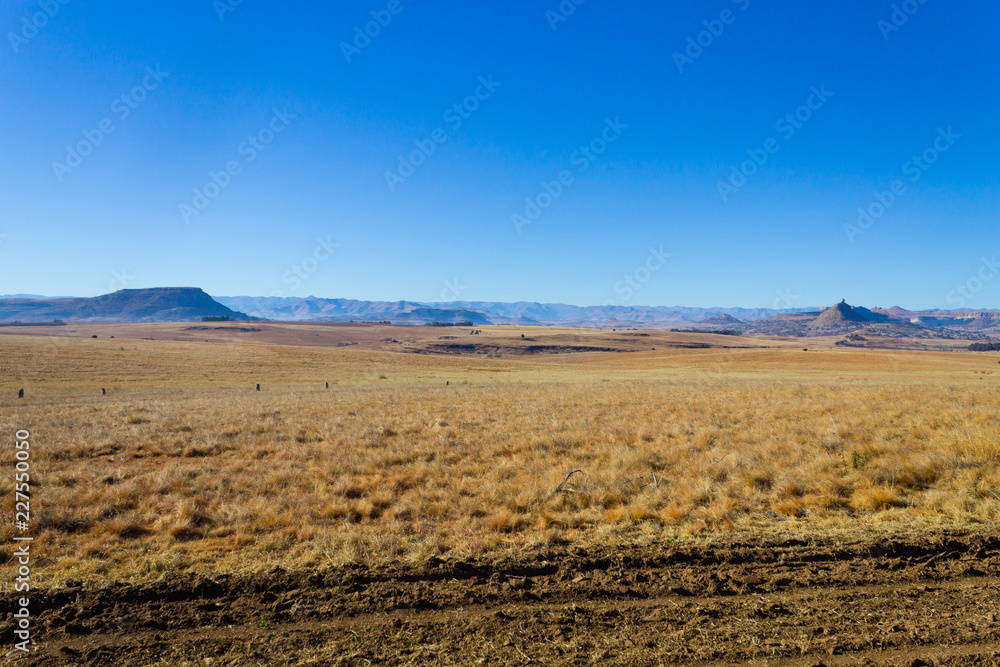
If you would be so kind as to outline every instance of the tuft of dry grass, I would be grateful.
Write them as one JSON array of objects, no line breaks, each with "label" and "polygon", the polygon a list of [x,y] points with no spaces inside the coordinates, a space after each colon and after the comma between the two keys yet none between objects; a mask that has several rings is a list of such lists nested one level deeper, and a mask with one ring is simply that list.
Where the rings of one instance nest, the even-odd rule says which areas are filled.
[{"label": "tuft of dry grass", "polygon": [[855,489],[852,494],[850,504],[854,509],[864,511],[878,511],[893,507],[898,507],[906,504],[899,491],[894,487],[883,485],[877,486],[864,486]]}]

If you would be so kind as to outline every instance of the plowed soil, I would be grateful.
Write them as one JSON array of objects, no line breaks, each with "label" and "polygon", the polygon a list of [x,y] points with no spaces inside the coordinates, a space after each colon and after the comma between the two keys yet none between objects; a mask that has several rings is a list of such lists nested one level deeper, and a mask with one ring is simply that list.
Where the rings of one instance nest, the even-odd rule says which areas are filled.
[{"label": "plowed soil", "polygon": [[[1000,665],[1000,535],[995,530],[976,533],[949,531],[849,539],[760,541],[745,538],[638,548],[552,548],[501,560],[431,561],[418,566],[346,567],[316,572],[273,571],[265,575],[174,576],[155,583],[36,591],[31,604],[36,620],[36,652],[20,664],[71,665],[490,664],[755,665]],[[12,636],[9,607],[2,628],[4,638]]]}]

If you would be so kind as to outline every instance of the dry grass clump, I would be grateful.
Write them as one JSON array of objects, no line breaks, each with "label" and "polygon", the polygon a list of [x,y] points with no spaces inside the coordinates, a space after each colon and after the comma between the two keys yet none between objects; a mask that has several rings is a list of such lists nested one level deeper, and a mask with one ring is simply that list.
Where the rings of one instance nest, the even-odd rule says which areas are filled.
[{"label": "dry grass clump", "polygon": [[491,530],[501,533],[508,533],[517,531],[525,527],[526,523],[524,517],[509,510],[503,509],[489,517],[486,522],[486,526]]},{"label": "dry grass clump", "polygon": [[[771,365],[774,351],[764,350],[757,375],[692,372],[638,378],[612,358],[600,373],[577,361],[553,367],[535,361],[521,378],[485,379],[464,370],[467,383],[422,381],[428,359],[402,355],[367,356],[339,351],[325,358],[304,352],[319,377],[351,376],[326,391],[304,388],[298,375],[258,392],[228,385],[250,374],[243,366],[182,388],[164,389],[134,366],[136,387],[105,398],[52,384],[36,402],[2,402],[0,430],[33,430],[32,469],[39,574],[84,577],[110,572],[122,577],[153,577],[184,568],[242,569],[423,558],[443,554],[474,554],[535,544],[587,543],[676,536],[794,522],[818,527],[860,521],[995,522],[1000,512],[1000,395],[989,384],[935,376],[877,376],[786,372]],[[74,368],[44,364],[85,364],[118,372],[119,355],[22,359],[54,379]],[[189,378],[203,369],[177,361],[176,374]],[[0,476],[0,493],[12,498],[11,476]],[[0,543],[10,544],[11,522],[2,523]],[[283,351],[275,356],[295,368],[295,356]],[[389,379],[375,382],[378,361]],[[751,351],[738,352],[744,366]]]},{"label": "dry grass clump", "polygon": [[865,486],[857,488],[853,491],[850,502],[851,507],[857,510],[868,511],[877,511],[886,509],[890,507],[904,506],[906,504],[898,490],[892,486],[880,485],[878,486]]}]

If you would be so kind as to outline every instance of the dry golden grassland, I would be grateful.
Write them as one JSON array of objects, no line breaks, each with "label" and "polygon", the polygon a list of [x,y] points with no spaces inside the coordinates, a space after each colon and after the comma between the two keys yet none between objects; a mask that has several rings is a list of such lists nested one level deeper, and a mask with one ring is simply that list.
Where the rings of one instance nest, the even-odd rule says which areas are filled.
[{"label": "dry golden grassland", "polygon": [[[652,540],[694,539],[722,532],[888,530],[910,526],[993,524],[1000,513],[1000,403],[994,354],[783,349],[667,349],[629,353],[550,355],[501,360],[329,348],[143,341],[0,335],[0,427],[6,452],[0,482],[5,517],[0,528],[0,562],[10,568],[13,494],[13,433],[23,427],[31,430],[35,575],[51,583],[71,578],[146,579],[181,570],[222,571],[312,567],[353,561],[380,562],[499,552],[544,544],[639,544]],[[520,329],[486,333],[520,338]]]}]

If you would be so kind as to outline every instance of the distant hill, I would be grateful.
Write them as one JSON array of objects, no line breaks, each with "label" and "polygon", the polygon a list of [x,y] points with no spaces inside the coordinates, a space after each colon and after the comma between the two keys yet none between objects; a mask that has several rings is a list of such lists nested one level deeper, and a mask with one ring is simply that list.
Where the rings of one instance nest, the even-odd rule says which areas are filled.
[{"label": "distant hill", "polygon": [[252,318],[243,313],[235,311],[217,302],[199,288],[170,288],[129,289],[90,298],[0,299],[0,322],[42,322],[57,319],[68,321],[114,322],[144,322],[197,321],[204,317],[228,317],[234,320],[247,320]]},{"label": "distant hill", "polygon": [[973,331],[1000,331],[1000,313],[993,311],[911,311],[894,306],[887,311],[892,317],[905,320],[923,326],[952,328]]},{"label": "distant hill", "polygon": [[890,317],[883,313],[873,311],[863,307],[848,305],[845,300],[833,306],[824,310],[806,326],[817,332],[836,329],[836,333],[845,328],[856,329],[860,325],[871,323],[882,323],[890,321]]},{"label": "distant hill", "polygon": [[744,327],[744,333],[779,336],[823,336],[849,334],[863,330],[868,333],[891,337],[942,338],[965,338],[978,339],[990,334],[1000,334],[1000,313],[987,312],[977,313],[955,313],[915,314],[897,307],[886,309],[869,309],[841,302],[818,312],[786,313],[754,322]]},{"label": "distant hill", "polygon": [[700,323],[703,325],[728,326],[743,324],[743,321],[728,314],[721,314],[706,318]]}]

